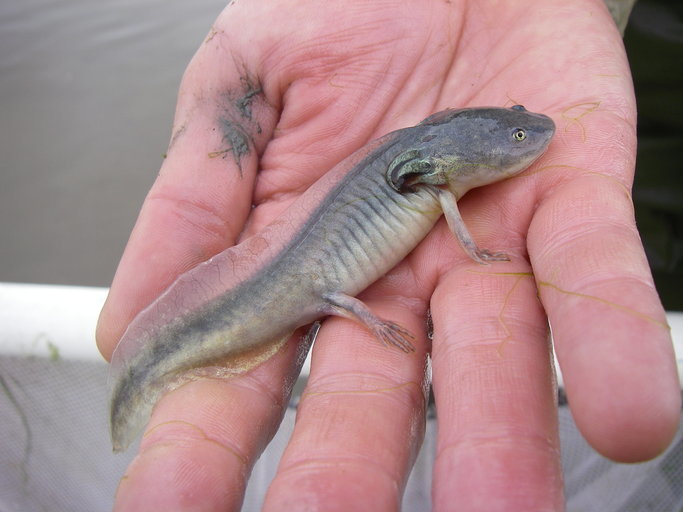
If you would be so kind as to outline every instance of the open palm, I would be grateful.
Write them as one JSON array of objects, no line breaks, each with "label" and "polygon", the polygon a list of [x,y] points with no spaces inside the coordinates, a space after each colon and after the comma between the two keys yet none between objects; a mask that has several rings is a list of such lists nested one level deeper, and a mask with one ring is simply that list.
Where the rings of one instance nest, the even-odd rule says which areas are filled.
[{"label": "open palm", "polygon": [[[417,335],[414,355],[387,349],[354,323],[336,318],[325,321],[315,344],[310,378],[298,409],[296,428],[265,501],[265,509],[395,510],[423,436],[428,383],[432,379],[439,425],[433,489],[434,509],[519,510],[562,509],[562,490],[556,410],[547,322],[549,318],[573,413],[582,432],[595,448],[616,460],[639,460],[656,455],[670,440],[677,426],[680,398],[669,333],[635,227],[630,195],[635,153],[635,105],[628,66],[618,33],[600,0],[501,2],[485,1],[299,2],[238,0],[223,11],[188,68],[180,91],[172,141],[160,174],[145,203],[118,270],[98,327],[98,345],[108,358],[129,321],[184,271],[263,228],[325,172],[369,140],[447,107],[520,104],[553,117],[559,129],[548,153],[530,170],[516,178],[469,193],[460,203],[464,218],[480,246],[509,253],[512,261],[480,266],[465,257],[442,221],[406,260],[363,293],[363,300],[384,318],[393,319]],[[267,363],[236,379],[194,381],[166,395],[156,407],[139,453],[118,490],[117,505],[122,510],[238,510],[251,466],[278,427],[296,374],[301,347],[297,336]],[[424,322],[430,309],[434,339],[429,342]],[[426,368],[427,354],[432,354],[432,376]]]}]

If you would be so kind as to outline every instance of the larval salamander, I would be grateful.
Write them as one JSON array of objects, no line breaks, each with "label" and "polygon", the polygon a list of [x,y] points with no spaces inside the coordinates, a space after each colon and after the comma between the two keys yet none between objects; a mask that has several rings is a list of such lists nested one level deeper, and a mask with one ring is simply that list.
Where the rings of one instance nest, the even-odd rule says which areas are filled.
[{"label": "larval salamander", "polygon": [[362,323],[384,343],[412,352],[411,335],[398,325],[378,318],[355,296],[396,265],[426,236],[442,213],[468,256],[479,262],[508,259],[504,254],[479,250],[461,219],[456,201],[472,188],[498,181],[522,171],[541,155],[549,144],[555,129],[552,119],[517,105],[510,108],[484,108],[450,109],[435,113],[416,126],[398,130],[366,145],[327,173],[265,230],[184,273],[156,300],[133,320],[113,353],[113,389],[111,405],[111,432],[114,451],[124,451],[148,420],[153,406],[164,392],[180,384],[187,375],[209,366],[235,373],[249,369],[273,354],[296,329],[326,315],[339,315]]}]

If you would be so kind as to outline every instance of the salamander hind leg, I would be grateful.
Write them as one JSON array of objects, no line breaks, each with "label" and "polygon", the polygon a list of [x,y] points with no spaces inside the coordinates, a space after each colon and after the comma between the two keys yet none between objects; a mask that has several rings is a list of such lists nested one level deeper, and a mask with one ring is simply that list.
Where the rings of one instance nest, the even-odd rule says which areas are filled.
[{"label": "salamander hind leg", "polygon": [[363,325],[381,341],[386,345],[395,347],[404,352],[408,353],[416,351],[411,341],[415,338],[410,332],[394,322],[383,320],[378,317],[360,300],[340,292],[335,292],[324,295],[325,305],[323,312],[327,314],[347,318]]}]

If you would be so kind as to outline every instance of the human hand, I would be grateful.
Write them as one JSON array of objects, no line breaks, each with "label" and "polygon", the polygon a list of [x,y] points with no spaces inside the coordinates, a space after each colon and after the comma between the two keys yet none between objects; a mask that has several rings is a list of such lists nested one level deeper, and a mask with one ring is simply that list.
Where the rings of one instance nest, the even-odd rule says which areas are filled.
[{"label": "human hand", "polygon": [[[669,442],[678,421],[680,398],[669,334],[635,227],[629,193],[635,154],[635,107],[628,68],[617,31],[600,1],[498,3],[482,1],[372,3],[250,2],[239,0],[224,11],[188,68],[182,84],[169,154],[147,199],[118,270],[98,326],[98,344],[107,358],[131,319],[181,273],[262,228],[331,167],[367,141],[447,107],[520,104],[554,117],[559,129],[547,155],[523,176],[469,193],[460,203],[465,221],[482,247],[505,250],[513,261],[483,267],[466,258],[442,222],[406,260],[363,294],[364,301],[383,317],[396,320],[417,335],[413,356],[385,348],[357,325],[334,317],[325,321],[314,348],[310,379],[299,406],[296,429],[266,498],[265,509],[280,510],[286,505],[331,510],[396,509],[424,432],[426,354],[431,350],[439,429],[433,488],[433,509],[523,510],[561,508],[562,496],[555,399],[547,340],[546,313],[550,320],[573,414],[584,435],[600,452],[619,460],[639,460],[656,454]],[[166,395],[157,405],[138,455],[120,486],[116,501],[119,510],[238,509],[250,468],[278,426],[287,399],[282,390],[296,365],[297,345],[293,341],[269,361],[237,379],[194,381]],[[429,306],[435,326],[431,348],[423,324]]]}]

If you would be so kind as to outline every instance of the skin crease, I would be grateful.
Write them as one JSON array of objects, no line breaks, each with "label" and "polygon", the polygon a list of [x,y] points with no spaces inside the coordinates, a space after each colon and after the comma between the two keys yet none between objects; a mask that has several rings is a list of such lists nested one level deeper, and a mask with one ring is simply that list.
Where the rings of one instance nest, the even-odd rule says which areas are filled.
[{"label": "skin crease", "polygon": [[[520,104],[554,118],[558,131],[546,155],[522,176],[471,192],[459,203],[466,223],[481,247],[508,252],[512,261],[482,266],[467,259],[442,221],[405,261],[360,296],[379,316],[398,321],[416,335],[414,355],[386,348],[353,323],[335,318],[325,321],[315,344],[310,379],[298,410],[296,428],[266,497],[264,510],[396,510],[425,429],[425,355],[431,350],[439,429],[432,492],[433,510],[563,510],[557,418],[545,316],[550,320],[572,410],[581,432],[598,451],[616,460],[635,461],[653,457],[666,447],[677,427],[681,401],[670,336],[635,226],[629,192],[634,170],[636,113],[630,74],[618,32],[600,0],[503,2],[430,1],[260,2],[237,0],[221,14],[186,71],[180,90],[171,146],[130,238],[99,321],[96,340],[108,359],[127,324],[181,273],[263,227],[327,170],[369,140],[447,107]],[[282,382],[292,380],[298,351],[294,339],[265,364],[236,379],[194,381],[165,396],[155,409],[139,453],[120,483],[114,510],[239,510],[250,468],[276,430],[288,398]],[[222,133],[223,119],[239,119],[253,142],[237,164]],[[236,107],[241,93],[261,87],[262,93],[251,96],[249,118]],[[434,337],[430,347],[424,329],[427,306],[433,311]]]}]

